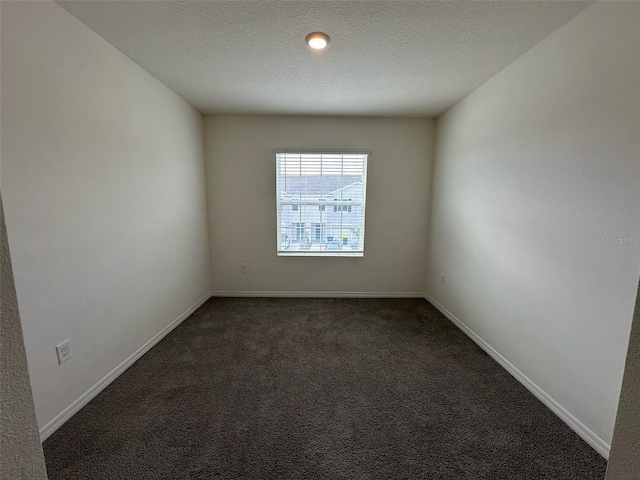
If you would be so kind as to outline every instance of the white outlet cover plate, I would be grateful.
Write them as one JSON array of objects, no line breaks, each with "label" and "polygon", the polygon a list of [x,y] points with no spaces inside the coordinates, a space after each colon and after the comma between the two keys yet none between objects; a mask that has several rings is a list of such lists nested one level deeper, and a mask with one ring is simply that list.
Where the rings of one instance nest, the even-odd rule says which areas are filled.
[{"label": "white outlet cover plate", "polygon": [[65,340],[65,341],[55,347],[58,359],[58,363],[61,364],[68,360],[72,356],[70,346],[69,340]]}]

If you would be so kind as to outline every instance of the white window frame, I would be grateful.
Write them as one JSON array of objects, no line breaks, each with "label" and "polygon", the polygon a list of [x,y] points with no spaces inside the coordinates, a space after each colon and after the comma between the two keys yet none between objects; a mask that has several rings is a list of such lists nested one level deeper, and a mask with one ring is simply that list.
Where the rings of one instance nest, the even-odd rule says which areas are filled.
[{"label": "white window frame", "polygon": [[[337,150],[324,149],[320,150],[286,149],[276,149],[274,153],[276,158],[276,208],[277,214],[276,237],[276,251],[278,256],[316,256],[339,257],[364,257],[366,207],[367,173],[368,159],[371,152],[362,149],[354,150],[343,149]],[[281,194],[283,190],[280,185],[280,154],[303,154],[352,155],[357,154],[363,156],[363,173],[362,177],[363,189],[363,196],[362,201],[345,200],[341,199],[336,201],[332,199],[316,200],[281,199]],[[362,207],[362,224],[358,241],[359,245],[357,249],[347,250],[309,250],[305,249],[289,250],[282,248],[293,240],[291,238],[283,240],[281,232],[281,214],[282,206],[287,206],[301,205],[312,206],[322,212],[332,210],[334,205],[341,205],[340,211],[347,213],[352,211],[352,207]],[[327,222],[324,231],[329,231],[331,227]],[[323,205],[328,207],[323,209]],[[312,223],[308,223],[310,228]]]}]

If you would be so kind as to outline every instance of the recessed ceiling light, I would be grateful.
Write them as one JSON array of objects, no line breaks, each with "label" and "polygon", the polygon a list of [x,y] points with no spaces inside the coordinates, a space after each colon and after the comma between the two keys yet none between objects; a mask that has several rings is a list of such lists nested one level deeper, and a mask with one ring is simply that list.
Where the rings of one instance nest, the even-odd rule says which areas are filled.
[{"label": "recessed ceiling light", "polygon": [[319,50],[324,49],[330,41],[330,37],[326,34],[321,32],[313,32],[306,36],[305,40],[312,49]]}]

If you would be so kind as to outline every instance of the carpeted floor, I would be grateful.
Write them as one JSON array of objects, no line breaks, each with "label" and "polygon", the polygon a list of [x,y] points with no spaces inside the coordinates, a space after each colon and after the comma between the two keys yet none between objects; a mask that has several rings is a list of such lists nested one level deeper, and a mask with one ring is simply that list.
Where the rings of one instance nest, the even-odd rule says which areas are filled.
[{"label": "carpeted floor", "polygon": [[217,299],[212,299],[136,363],[43,444],[50,480],[92,479],[471,479],[520,480],[603,479],[607,463],[568,427],[426,301],[417,299]]}]

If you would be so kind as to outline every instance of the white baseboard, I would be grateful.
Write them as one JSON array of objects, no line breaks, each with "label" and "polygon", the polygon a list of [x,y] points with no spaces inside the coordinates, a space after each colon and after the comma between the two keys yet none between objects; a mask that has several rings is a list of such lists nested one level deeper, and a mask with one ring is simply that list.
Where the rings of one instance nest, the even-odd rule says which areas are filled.
[{"label": "white baseboard", "polygon": [[579,420],[512,364],[496,350],[448,310],[429,295],[425,293],[424,298],[434,306],[479,346],[542,402],[565,423],[602,456],[606,459],[609,459],[610,445],[601,438]]},{"label": "white baseboard", "polygon": [[82,395],[53,419],[40,429],[41,441],[45,441],[51,435],[70,418],[88,403],[134,363],[211,297],[297,297],[320,298],[424,298],[434,306],[542,402],[600,454],[607,460],[609,456],[610,446],[519,370],[490,345],[433,298],[427,294],[411,292],[296,292],[260,291],[216,291],[208,293],[143,345],[135,352]]},{"label": "white baseboard", "polygon": [[290,297],[319,298],[424,298],[424,293],[414,292],[324,292],[302,291],[215,291],[211,293],[213,297]]},{"label": "white baseboard", "polygon": [[40,429],[40,438],[42,443],[76,413],[80,410],[134,363],[187,318],[213,295],[209,292],[168,325],[155,335],[124,361],[110,372],[49,422]]}]

